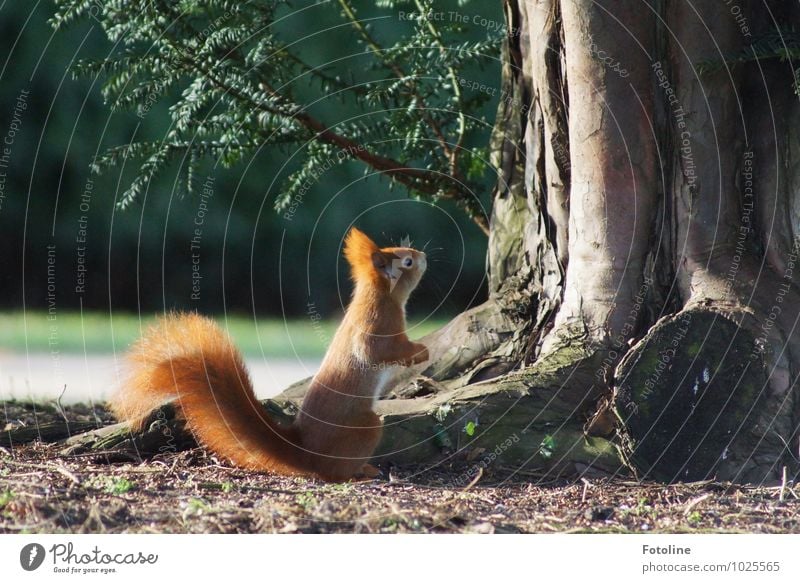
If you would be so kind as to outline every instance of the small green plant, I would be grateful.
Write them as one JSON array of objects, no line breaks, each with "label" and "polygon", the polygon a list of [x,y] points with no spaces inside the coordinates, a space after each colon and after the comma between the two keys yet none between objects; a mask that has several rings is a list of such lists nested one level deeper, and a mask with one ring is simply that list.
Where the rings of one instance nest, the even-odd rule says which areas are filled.
[{"label": "small green plant", "polygon": [[105,487],[105,491],[110,494],[119,495],[129,492],[135,484],[123,476],[118,478],[109,478]]},{"label": "small green plant", "polygon": [[556,445],[555,440],[553,436],[548,434],[543,439],[540,445],[539,450],[540,455],[544,458],[547,459],[551,458],[555,450]]},{"label": "small green plant", "polygon": [[350,493],[353,489],[352,483],[345,482],[343,483],[336,483],[327,485],[326,488],[329,491],[344,494]]},{"label": "small green plant", "polygon": [[655,516],[656,512],[652,505],[649,504],[649,499],[643,497],[638,500],[636,509],[635,510],[636,515],[641,516],[639,517]]},{"label": "small green plant", "polygon": [[0,510],[4,508],[14,498],[14,494],[10,490],[6,490],[0,493]]},{"label": "small green plant", "polygon": [[319,504],[315,496],[310,492],[304,492],[297,495],[295,499],[298,505],[302,506],[304,510],[308,511]]},{"label": "small green plant", "polygon": [[86,487],[97,489],[109,494],[113,494],[118,495],[123,494],[131,490],[134,486],[133,482],[124,477],[115,477],[98,475],[90,478],[85,482]]},{"label": "small green plant", "polygon": [[688,515],[687,519],[689,523],[693,525],[697,525],[701,522],[702,518],[701,512],[697,511],[693,511]]},{"label": "small green plant", "polygon": [[643,497],[638,499],[635,507],[628,507],[626,506],[621,508],[620,516],[625,518],[633,516],[641,518],[648,517],[656,518],[656,511],[654,507],[649,504],[649,500],[645,497]]},{"label": "small green plant", "polygon": [[182,513],[182,518],[185,520],[191,517],[202,515],[210,509],[207,503],[202,498],[191,498],[185,503],[185,507]]},{"label": "small green plant", "polygon": [[223,482],[221,485],[221,490],[225,493],[229,493],[233,491],[234,487],[233,483],[229,482]]},{"label": "small green plant", "polygon": [[187,511],[194,513],[199,514],[201,513],[209,508],[205,501],[199,498],[190,498],[187,504]]},{"label": "small green plant", "polygon": [[476,423],[472,421],[468,421],[465,426],[464,430],[468,436],[472,437],[475,433],[475,431],[477,427],[477,423]]}]

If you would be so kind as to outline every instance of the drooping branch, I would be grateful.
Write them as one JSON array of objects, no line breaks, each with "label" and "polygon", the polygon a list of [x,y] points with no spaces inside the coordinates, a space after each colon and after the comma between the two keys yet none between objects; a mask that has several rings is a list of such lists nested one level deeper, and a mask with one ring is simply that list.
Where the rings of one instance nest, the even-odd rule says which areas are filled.
[{"label": "drooping branch", "polygon": [[[147,142],[152,151],[119,202],[127,206],[173,158],[167,151],[177,141],[190,145],[186,157],[188,178],[195,172],[199,159],[208,154],[210,141],[235,144],[220,157],[226,167],[260,151],[264,145],[293,143],[301,147],[297,159],[300,163],[276,198],[276,209],[285,208],[308,178],[330,158],[337,162],[355,160],[427,200],[452,200],[487,234],[488,221],[477,183],[479,155],[464,148],[465,140],[484,126],[466,111],[488,99],[482,92],[465,101],[459,81],[484,57],[484,52],[496,48],[496,37],[488,33],[484,41],[456,42],[462,25],[421,22],[387,50],[357,17],[350,1],[339,0],[346,21],[354,26],[369,48],[363,55],[388,75],[377,80],[368,75],[348,83],[309,64],[294,45],[280,41],[282,19],[275,16],[282,2],[250,3],[209,7],[200,2],[179,3],[129,1],[125,8],[105,0],[95,3],[103,30],[121,49],[99,63],[83,63],[78,68],[85,73],[108,76],[102,92],[118,107],[135,108],[142,119],[155,102],[182,88],[181,96],[170,112],[173,123],[161,143]],[[292,88],[301,80],[321,82],[323,90],[342,98],[347,107],[364,113],[340,124],[328,124],[295,98]],[[53,24],[57,27],[91,11],[87,3],[59,0]],[[99,156],[92,167],[95,172],[115,163],[114,153]],[[448,80],[451,88],[443,92],[438,81]],[[438,53],[429,58],[429,47],[438,47]],[[370,110],[377,102],[383,106],[380,112]],[[329,66],[335,69],[341,58]]]},{"label": "drooping branch", "polygon": [[[464,105],[462,92],[459,79],[455,69],[451,66],[446,66],[447,74],[455,100],[454,106],[456,110],[458,118],[458,129],[456,141],[449,155],[450,161],[450,171],[454,178],[460,181],[459,163],[459,156],[461,152],[466,134],[466,115],[464,111]],[[425,24],[430,32],[435,43],[443,54],[449,49],[444,45],[441,34],[432,19],[425,19]],[[425,8],[420,0],[414,0],[417,8],[420,14],[426,13]]]},{"label": "drooping branch", "polygon": [[[446,156],[452,158],[453,152],[438,122],[425,112],[427,107],[423,98],[420,94],[414,79],[408,76],[399,64],[393,60],[386,59],[385,50],[369,32],[363,22],[359,20],[354,9],[348,0],[338,0],[346,17],[362,38],[371,52],[385,64],[394,74],[397,79],[402,81],[417,101],[418,106],[423,112],[423,118],[436,136],[439,144]],[[456,82],[455,90],[460,91]],[[420,10],[420,14],[426,13],[424,10]],[[453,173],[454,177],[458,175]]]},{"label": "drooping branch", "polygon": [[377,171],[389,176],[394,180],[416,191],[453,200],[471,209],[471,216],[473,220],[488,237],[489,232],[488,219],[475,195],[466,185],[455,178],[432,171],[414,168],[387,157],[374,153],[366,146],[352,140],[330,128],[307,112],[307,110],[292,102],[266,81],[262,81],[261,87],[272,99],[275,105],[252,97],[233,85],[226,83],[205,66],[188,56],[187,52],[181,51],[184,56],[183,64],[189,72],[198,73],[208,80],[211,84],[245,104],[263,112],[296,121],[312,133],[314,138],[337,147],[349,156],[366,164]]}]

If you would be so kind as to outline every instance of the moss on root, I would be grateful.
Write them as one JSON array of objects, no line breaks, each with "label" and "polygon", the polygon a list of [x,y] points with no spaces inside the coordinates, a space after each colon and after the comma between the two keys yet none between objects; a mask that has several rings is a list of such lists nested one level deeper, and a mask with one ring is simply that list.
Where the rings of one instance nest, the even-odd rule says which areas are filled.
[{"label": "moss on root", "polygon": [[701,480],[714,477],[734,481],[760,482],[776,478],[781,468],[782,445],[770,433],[768,417],[768,375],[761,352],[757,349],[754,335],[736,322],[718,312],[709,309],[695,308],[661,320],[618,366],[615,377],[615,396],[616,412],[626,430],[624,452],[638,475],[668,482]]},{"label": "moss on root", "polygon": [[580,343],[567,344],[530,367],[498,379],[439,393],[434,397],[380,402],[378,408],[384,419],[384,436],[377,453],[378,460],[417,464],[442,463],[454,459],[471,461],[475,466],[497,464],[537,474],[544,478],[626,472],[616,447],[607,439],[586,437],[583,429],[588,414],[599,394],[599,388],[593,381],[602,363],[602,353],[583,351]]}]

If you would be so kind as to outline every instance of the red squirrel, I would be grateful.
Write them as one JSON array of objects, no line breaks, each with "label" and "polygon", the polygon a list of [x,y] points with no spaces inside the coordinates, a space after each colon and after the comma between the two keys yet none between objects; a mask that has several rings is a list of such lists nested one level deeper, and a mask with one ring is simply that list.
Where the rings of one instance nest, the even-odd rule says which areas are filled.
[{"label": "red squirrel", "polygon": [[379,248],[368,236],[353,227],[345,240],[344,253],[355,285],[351,302],[318,371],[312,380],[294,424],[283,425],[270,418],[256,398],[243,359],[229,337],[210,319],[193,313],[171,314],[161,319],[133,345],[128,355],[129,378],[112,398],[111,407],[118,419],[128,421],[133,428],[140,428],[152,410],[172,399],[200,444],[239,467],[290,475],[302,475],[337,481],[378,475],[377,469],[367,463],[378,444],[382,431],[382,422],[373,410],[374,403],[382,394],[392,366],[416,364],[428,360],[427,347],[409,340],[405,331],[405,304],[426,270],[426,254],[407,247]]}]

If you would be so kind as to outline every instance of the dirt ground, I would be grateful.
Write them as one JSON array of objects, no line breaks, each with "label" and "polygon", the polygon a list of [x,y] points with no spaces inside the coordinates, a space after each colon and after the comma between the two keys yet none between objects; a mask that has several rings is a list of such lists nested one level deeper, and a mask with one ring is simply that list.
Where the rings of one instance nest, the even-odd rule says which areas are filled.
[{"label": "dirt ground", "polygon": [[[385,470],[388,476],[372,481],[331,485],[308,479],[278,477],[240,470],[221,462],[200,449],[166,454],[139,464],[108,464],[102,456],[66,457],[58,455],[58,445],[35,442],[23,446],[0,448],[0,533],[100,532],[159,533],[371,533],[422,532],[480,533],[589,532],[726,532],[777,533],[800,532],[800,486],[789,483],[778,487],[752,487],[712,482],[671,485],[605,479],[542,483],[533,477],[510,473],[513,468],[494,468],[467,485],[454,486],[455,477],[463,474],[463,468],[393,468]],[[105,408],[78,405],[62,409],[3,402],[0,423],[7,430],[63,416],[73,421],[92,421],[100,425],[112,422]]]}]

